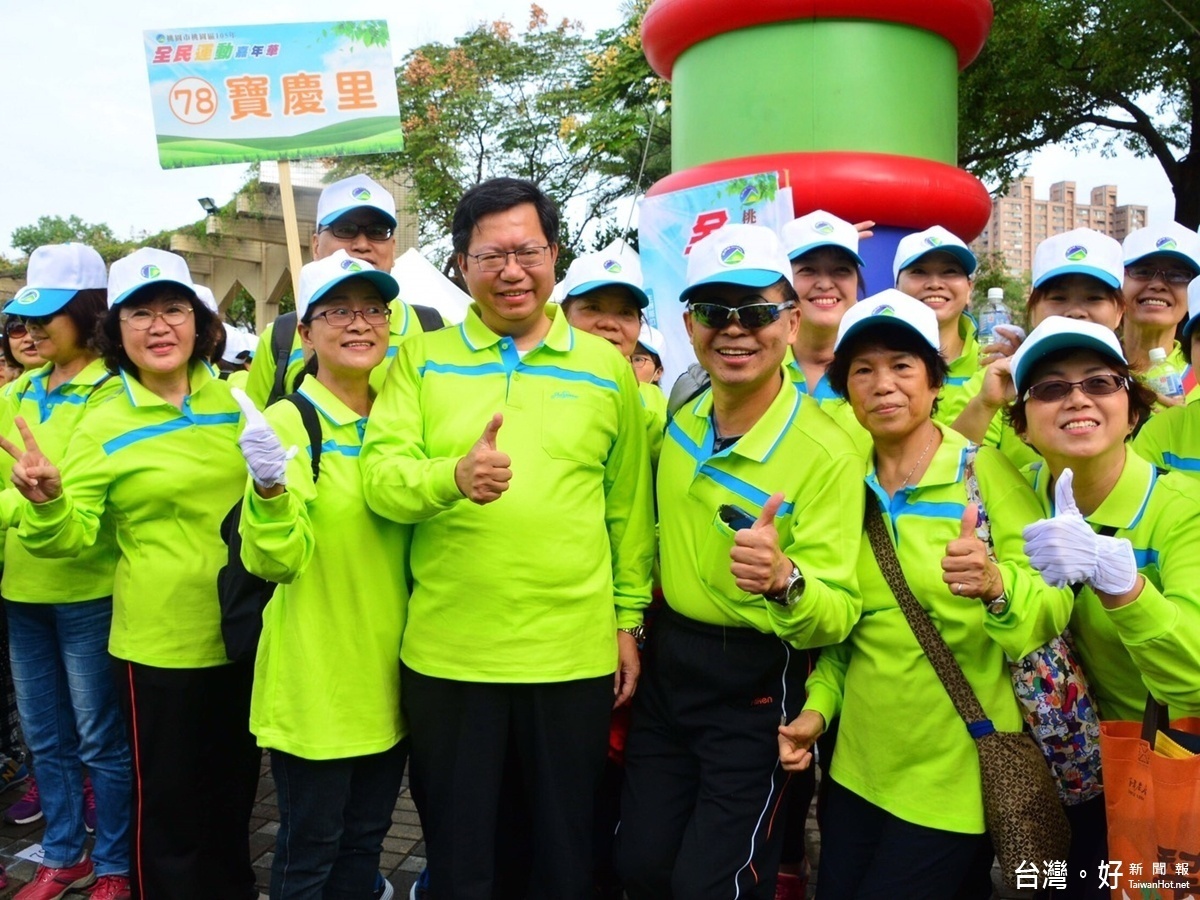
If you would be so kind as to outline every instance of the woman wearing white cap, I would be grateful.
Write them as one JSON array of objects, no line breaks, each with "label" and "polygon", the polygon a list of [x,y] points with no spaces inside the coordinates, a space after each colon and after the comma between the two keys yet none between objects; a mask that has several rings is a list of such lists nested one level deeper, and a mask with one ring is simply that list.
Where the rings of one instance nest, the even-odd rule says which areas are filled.
[{"label": "woman wearing white cap", "polygon": [[[1154,416],[1139,429],[1133,443],[1134,449],[1142,456],[1161,467],[1200,477],[1200,404],[1190,403],[1184,406],[1168,409]],[[1194,369],[1196,363],[1200,361],[1200,302],[1200,276],[1191,282],[1188,288],[1189,317],[1183,330],[1181,352],[1188,365]]]},{"label": "woman wearing white cap", "polygon": [[[1114,331],[1120,326],[1125,307],[1121,286],[1123,268],[1120,244],[1110,237],[1090,229],[1080,228],[1047,238],[1036,246],[1032,272],[1033,285],[1026,307],[1030,327],[1035,327],[1050,316],[1060,316],[1076,322],[1092,322]],[[1015,397],[1011,376],[1012,355],[1004,355],[992,362],[973,378],[965,391],[971,398],[953,423],[954,428],[973,440],[996,446],[1020,469],[1037,458],[999,414]]]},{"label": "woman wearing white cap", "polygon": [[299,406],[284,401],[259,414],[245,393],[235,392],[249,422],[240,440],[252,474],[242,514],[242,557],[248,570],[279,585],[266,607],[256,661],[250,725],[261,746],[269,748],[281,812],[269,893],[273,899],[373,896],[381,849],[400,788],[409,741],[400,706],[399,650],[408,598],[407,552],[410,529],[376,515],[365,502],[357,458],[375,393],[369,386],[370,373],[383,359],[388,348],[390,308],[386,299],[399,292],[393,277],[339,251],[302,268],[297,309],[300,337],[317,361],[317,372],[298,388],[296,403],[309,405],[320,427],[319,478],[315,481],[309,452],[287,455],[283,446],[311,447]]},{"label": "woman wearing white cap", "polygon": [[[875,444],[866,473],[868,516],[877,516],[913,594],[935,624],[996,730],[1018,733],[1023,728],[1005,656],[1020,658],[1063,628],[1069,610],[1070,592],[1050,588],[1032,569],[1022,550],[1021,527],[1038,518],[1037,502],[1016,471],[992,448],[973,449],[965,438],[932,419],[933,406],[946,373],[937,319],[929,307],[896,290],[889,290],[863,300],[843,318],[829,378],[835,390],[847,397]],[[977,854],[987,849],[979,759],[976,747],[894,595],[870,541],[863,540],[858,558],[858,575],[864,599],[864,612],[846,642],[825,650],[808,682],[805,710],[779,733],[784,768],[803,769],[811,763],[810,746],[834,717],[840,715],[840,730],[822,822],[822,856],[817,898],[875,897],[953,897],[967,878]],[[977,529],[988,522],[996,559],[991,559]],[[970,479],[975,478],[987,515],[971,499]]]},{"label": "woman wearing white cap", "polygon": [[109,647],[133,757],[131,888],[135,897],[248,899],[257,896],[246,834],[258,776],[259,754],[248,728],[251,668],[228,662],[221,635],[215,576],[228,555],[219,533],[220,522],[245,488],[245,466],[235,443],[242,418],[229,390],[206,363],[222,333],[216,311],[198,300],[185,260],[174,254],[145,247],[112,264],[108,282],[109,309],[102,328],[104,361],[118,388],[113,397],[84,416],[70,441],[60,472],[39,446],[28,425],[18,419],[24,451],[5,439],[2,446],[17,457],[12,479],[27,499],[19,534],[30,554],[47,558],[80,556],[107,533],[115,534],[117,553]]},{"label": "woman wearing white cap", "polygon": [[[117,553],[111,532],[104,528],[95,543],[74,559],[44,559],[29,555],[13,527],[6,529],[1,593],[5,601],[14,682],[25,739],[34,757],[41,806],[45,816],[44,859],[32,884],[21,893],[42,897],[48,883],[84,886],[101,877],[93,896],[113,900],[129,887],[130,755],[107,654]],[[97,325],[105,312],[106,267],[98,252],[82,243],[42,246],[31,253],[27,284],[5,308],[5,313],[28,331],[46,364],[24,373],[14,384],[4,416],[3,437],[20,441],[14,418],[21,415],[48,454],[61,459],[83,416],[120,390],[103,365],[96,346]],[[86,765],[96,797],[96,841],[90,860],[86,857],[82,765]],[[17,489],[3,491],[4,519],[11,522],[24,503]],[[7,476],[13,462],[6,455],[0,469]]]},{"label": "woman wearing white cap", "polygon": [[[1172,367],[1182,376],[1188,364],[1176,336],[1177,328],[1188,316],[1187,286],[1200,272],[1200,234],[1175,222],[1170,222],[1162,226],[1152,226],[1132,231],[1123,241],[1124,269],[1123,290],[1126,308],[1122,346],[1134,372],[1144,372],[1153,366],[1149,352],[1161,348]],[[1182,405],[1182,400],[1159,396],[1162,405]]]},{"label": "woman wearing white cap", "polygon": [[[1026,553],[1049,584],[1077,586],[1069,627],[1103,719],[1141,720],[1148,694],[1171,707],[1171,718],[1200,715],[1200,554],[1200,487],[1187,477],[1158,471],[1126,446],[1137,423],[1149,415],[1154,395],[1134,378],[1113,333],[1103,326],[1050,317],[1036,327],[1011,361],[1018,398],[1010,411],[1014,428],[1039,451],[1045,463],[1025,469],[1046,517],[1025,529]],[[1107,890],[1089,894],[1100,861],[1107,859],[1103,799],[1098,798],[1067,810],[1072,823],[1073,853],[1067,872],[1088,871],[1087,886],[1073,886],[1073,896],[1107,896]]]}]

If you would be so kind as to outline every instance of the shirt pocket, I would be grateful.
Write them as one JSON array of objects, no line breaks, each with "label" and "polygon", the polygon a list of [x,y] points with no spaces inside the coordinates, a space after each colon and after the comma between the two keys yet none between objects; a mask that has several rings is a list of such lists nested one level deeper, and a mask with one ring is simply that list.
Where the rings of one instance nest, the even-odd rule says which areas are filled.
[{"label": "shirt pocket", "polygon": [[730,554],[734,541],[735,531],[721,519],[718,513],[714,508],[711,520],[703,538],[698,544],[700,548],[697,561],[702,582],[716,594],[722,598],[732,602],[741,603],[755,602],[756,597],[738,587],[731,571],[732,560]]},{"label": "shirt pocket", "polygon": [[568,384],[547,389],[543,396],[542,431],[542,447],[550,458],[578,463],[600,470],[605,466],[615,440],[617,428],[616,403],[611,399],[595,395],[592,390]]}]

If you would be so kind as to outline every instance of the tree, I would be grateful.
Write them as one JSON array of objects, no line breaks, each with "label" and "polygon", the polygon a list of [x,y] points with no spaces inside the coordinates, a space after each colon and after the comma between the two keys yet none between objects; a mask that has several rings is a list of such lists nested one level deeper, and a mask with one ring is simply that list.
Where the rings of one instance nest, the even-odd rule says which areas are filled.
[{"label": "tree", "polygon": [[[617,233],[612,214],[615,201],[634,192],[644,137],[652,118],[648,109],[660,99],[651,92],[654,78],[641,54],[637,31],[648,0],[631,0],[627,22],[592,39],[584,35],[580,23],[564,19],[553,26],[546,11],[534,3],[524,32],[503,19],[479,26],[448,44],[432,42],[413,49],[402,61],[396,80],[405,135],[405,152],[338,160],[334,177],[365,170],[380,175],[403,173],[411,180],[421,244],[439,247],[449,259],[450,221],[459,198],[469,186],[499,174],[531,179],[557,202],[565,217],[559,268],[567,266],[580,234]],[[670,131],[661,127],[652,163],[663,167]]]},{"label": "tree", "polygon": [[122,241],[115,237],[110,226],[104,223],[92,224],[83,222],[78,216],[73,215],[65,219],[59,216],[41,216],[36,224],[18,227],[11,234],[11,244],[28,256],[39,246],[64,243],[73,241],[87,244],[101,254],[107,264],[134,250],[139,244],[133,241]]},{"label": "tree", "polygon": [[959,162],[983,179],[1006,182],[1024,167],[1033,151],[1054,143],[1111,154],[1119,146],[1159,161],[1175,192],[1177,221],[1194,228],[1200,223],[1200,154],[1196,153],[1200,126],[1200,7],[1192,0],[994,0],[996,17],[990,38],[978,60],[964,72],[960,84]]}]

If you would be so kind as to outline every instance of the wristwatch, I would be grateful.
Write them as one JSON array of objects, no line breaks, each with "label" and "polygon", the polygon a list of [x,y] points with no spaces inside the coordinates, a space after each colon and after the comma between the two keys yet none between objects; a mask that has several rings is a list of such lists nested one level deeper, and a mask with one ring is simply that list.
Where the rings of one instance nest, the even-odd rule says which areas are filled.
[{"label": "wristwatch", "polygon": [[616,630],[629,634],[634,637],[635,641],[640,644],[644,642],[646,635],[646,628],[644,624],[637,625],[639,626],[619,628]]},{"label": "wristwatch", "polygon": [[998,616],[1004,614],[1007,610],[1009,603],[1006,593],[1002,590],[1000,594],[992,600],[988,601],[984,601],[987,612],[992,615]]},{"label": "wristwatch", "polygon": [[785,608],[789,608],[797,603],[803,594],[806,586],[806,581],[804,576],[797,565],[793,562],[792,572],[783,591],[777,594],[763,594],[764,598],[769,601]]}]

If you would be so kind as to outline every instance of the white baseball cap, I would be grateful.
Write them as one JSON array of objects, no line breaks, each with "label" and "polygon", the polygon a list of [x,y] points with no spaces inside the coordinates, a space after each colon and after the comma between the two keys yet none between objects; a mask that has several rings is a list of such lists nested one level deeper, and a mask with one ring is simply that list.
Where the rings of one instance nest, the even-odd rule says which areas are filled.
[{"label": "white baseball cap", "polygon": [[838,247],[849,253],[859,266],[865,265],[859,253],[859,233],[852,224],[824,210],[817,210],[785,224],[781,231],[781,239],[790,261],[806,253],[824,247]]},{"label": "white baseball cap", "polygon": [[1102,355],[1126,363],[1126,358],[1114,332],[1105,326],[1090,322],[1059,316],[1049,316],[1033,329],[1011,358],[1012,379],[1019,395],[1027,389],[1036,364],[1050,354],[1063,349],[1081,349],[1092,350]]},{"label": "white baseball cap", "polygon": [[638,345],[657,356],[661,359],[665,343],[665,339],[663,333],[652,326],[647,322],[643,321],[640,330],[637,342]]},{"label": "white baseball cap", "polygon": [[391,193],[378,183],[364,174],[359,174],[331,183],[323,189],[318,201],[317,226],[329,226],[343,215],[361,208],[374,209],[385,216],[393,228],[397,225],[395,201]]},{"label": "white baseball cap", "polygon": [[309,308],[320,300],[331,289],[342,282],[355,277],[364,278],[374,284],[385,303],[399,293],[399,285],[389,273],[376,269],[367,261],[352,257],[344,250],[339,250],[331,255],[307,264],[301,269],[296,309],[298,320],[305,321]]},{"label": "white baseball cap", "polygon": [[923,303],[896,289],[887,289],[862,300],[846,311],[840,322],[834,348],[835,352],[850,337],[868,327],[882,325],[910,330],[926,341],[935,352],[940,352],[940,339],[937,317],[933,310]]},{"label": "white baseball cap", "polygon": [[1200,274],[1200,234],[1173,221],[1160,226],[1158,225],[1141,228],[1129,233],[1122,244],[1125,266],[1134,265],[1142,259],[1152,255],[1165,255],[1176,259],[1186,264],[1196,273]]},{"label": "white baseball cap", "polygon": [[219,312],[219,308],[213,292],[206,285],[194,284],[194,290],[198,299],[207,307],[215,313]]},{"label": "white baseball cap", "polygon": [[1049,237],[1038,244],[1035,250],[1032,272],[1032,287],[1037,288],[1051,278],[1068,274],[1082,274],[1096,278],[1111,287],[1119,289],[1122,285],[1124,276],[1124,264],[1121,245],[1114,239],[1091,229],[1078,228],[1071,231]]},{"label": "white baseball cap", "polygon": [[792,280],[791,264],[775,231],[764,226],[738,223],[724,226],[693,244],[687,261],[686,278],[687,284],[680,296],[681,301],[687,301],[697,288],[704,285],[724,283],[757,288],[765,288],[783,279],[790,285]]},{"label": "white baseball cap", "polygon": [[968,276],[974,272],[977,266],[977,259],[971,250],[959,237],[940,225],[934,225],[926,230],[908,235],[899,241],[893,262],[893,277],[897,282],[901,272],[914,264],[925,255],[938,251],[948,253],[957,259]]},{"label": "white baseball cap", "polygon": [[113,263],[110,269],[108,283],[108,304],[111,309],[124,301],[143,288],[158,284],[174,284],[185,289],[188,294],[199,298],[187,264],[182,256],[166,251],[153,248],[141,248]]},{"label": "white baseball cap", "polygon": [[1188,309],[1189,315],[1182,332],[1184,340],[1190,340],[1194,329],[1200,321],[1200,276],[1190,282],[1188,288]]},{"label": "white baseball cap", "polygon": [[81,289],[104,289],[107,285],[107,274],[104,261],[94,249],[82,243],[70,242],[64,244],[46,245],[36,248],[29,258],[25,285],[4,308],[5,314],[35,317],[52,315],[62,309]]},{"label": "white baseball cap", "polygon": [[233,326],[226,322],[222,322],[227,339],[221,359],[227,363],[234,364],[243,362],[245,357],[252,357],[257,342],[255,336]]},{"label": "white baseball cap", "polygon": [[640,309],[645,309],[649,304],[649,298],[643,286],[643,279],[639,256],[631,248],[625,247],[622,252],[615,252],[613,248],[579,256],[571,263],[561,284],[561,299],[577,296],[605,286],[617,286],[625,288],[631,292]]}]

